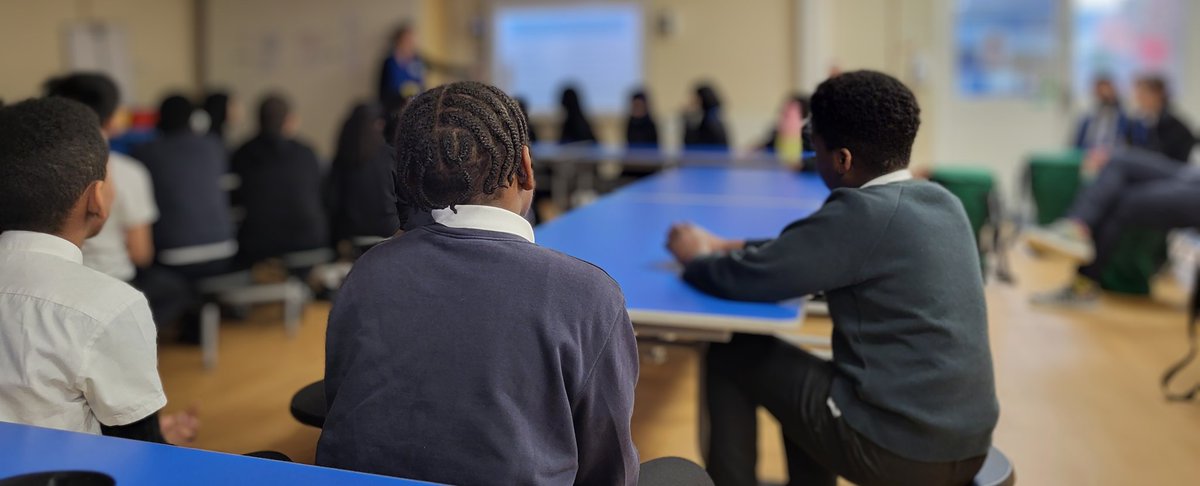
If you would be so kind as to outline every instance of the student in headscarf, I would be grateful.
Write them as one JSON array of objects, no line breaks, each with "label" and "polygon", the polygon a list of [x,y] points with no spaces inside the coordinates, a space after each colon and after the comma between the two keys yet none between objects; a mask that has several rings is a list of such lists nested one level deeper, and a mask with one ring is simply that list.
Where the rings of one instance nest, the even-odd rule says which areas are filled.
[{"label": "student in headscarf", "polygon": [[689,150],[704,149],[728,149],[728,139],[726,129],[722,119],[721,108],[721,102],[714,88],[706,83],[700,83],[695,90],[695,95],[688,110],[684,116],[684,147]]},{"label": "student in headscarf", "polygon": [[177,94],[168,97],[160,104],[157,138],[133,150],[133,156],[144,163],[150,173],[160,216],[153,226],[153,240],[157,246],[156,261],[190,279],[198,279],[229,271],[237,248],[227,195],[222,186],[222,179],[227,169],[226,149],[213,137],[194,133],[191,123],[194,107],[187,98]]},{"label": "student in headscarf", "polygon": [[240,177],[241,185],[233,193],[234,205],[243,208],[245,216],[238,231],[239,261],[247,265],[289,253],[322,248],[327,245],[326,219],[320,197],[322,186],[320,163],[311,147],[295,138],[299,120],[286,99],[276,93],[265,96],[259,107],[259,133],[232,154],[232,171]]},{"label": "student in headscarf", "polygon": [[364,103],[354,106],[344,122],[338,137],[336,152],[329,175],[327,201],[331,233],[334,243],[348,242],[355,246],[367,246],[391,236],[400,228],[394,184],[394,164],[392,151],[384,139],[385,117],[383,107],[375,103]]},{"label": "student in headscarf", "polygon": [[590,123],[584,111],[581,98],[576,88],[568,87],[563,90],[561,98],[561,105],[564,111],[564,116],[561,126],[559,142],[565,144],[584,142],[595,144],[597,140],[595,136]]},{"label": "student in headscarf", "polygon": [[631,96],[629,112],[626,124],[626,145],[631,148],[658,148],[659,144],[658,130],[652,114],[646,93],[639,90]]}]

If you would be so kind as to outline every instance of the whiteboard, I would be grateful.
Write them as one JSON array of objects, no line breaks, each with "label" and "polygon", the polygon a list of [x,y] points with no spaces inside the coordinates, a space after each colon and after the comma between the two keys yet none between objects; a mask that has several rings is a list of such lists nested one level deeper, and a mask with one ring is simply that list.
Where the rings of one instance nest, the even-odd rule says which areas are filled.
[{"label": "whiteboard", "polygon": [[559,111],[559,100],[562,89],[570,83],[578,88],[586,109],[601,115],[623,113],[629,95],[643,83],[643,23],[641,6],[630,3],[605,3],[601,4],[499,7],[493,12],[491,66],[492,80],[497,86],[514,95],[525,99],[532,114],[551,114]]}]

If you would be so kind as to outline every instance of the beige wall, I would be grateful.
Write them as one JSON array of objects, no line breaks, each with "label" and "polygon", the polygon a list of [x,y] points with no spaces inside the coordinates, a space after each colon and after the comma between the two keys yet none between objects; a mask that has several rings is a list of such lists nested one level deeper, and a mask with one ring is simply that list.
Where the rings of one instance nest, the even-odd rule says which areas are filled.
[{"label": "beige wall", "polygon": [[[796,42],[793,28],[795,0],[756,0],[752,2],[717,0],[631,0],[644,6],[645,30],[644,85],[649,93],[665,144],[679,144],[681,137],[680,112],[689,99],[698,80],[712,81],[724,101],[726,121],[734,145],[744,148],[758,142],[770,128],[780,104],[796,83]],[[593,121],[602,142],[618,143],[623,141],[623,119],[598,118]],[[678,21],[679,29],[675,35],[660,36],[655,29],[656,16],[669,12]],[[554,119],[534,120],[544,139],[552,140],[557,137],[557,126]],[[495,4],[572,4],[572,0],[496,0]],[[488,18],[485,6],[480,18]]]},{"label": "beige wall", "polygon": [[[421,22],[422,2],[417,0],[352,0],[333,2],[321,0],[209,0],[206,21],[206,70],[204,84],[209,87],[229,89],[239,101],[247,115],[231,132],[236,144],[256,130],[254,113],[259,99],[268,92],[279,91],[288,97],[301,120],[300,133],[326,159],[333,155],[335,139],[342,120],[354,103],[376,98],[379,71],[388,39],[395,26],[405,19]],[[430,36],[439,36],[441,28],[417,29],[423,44],[436,44]]]},{"label": "beige wall", "polygon": [[727,124],[735,146],[744,147],[759,142],[772,123],[780,104],[793,87],[795,57],[792,50],[792,2],[788,0],[760,0],[753,2],[714,0],[646,0],[647,25],[652,28],[655,15],[669,10],[676,15],[681,28],[678,34],[665,38],[652,31],[646,33],[646,84],[653,97],[660,123],[666,122],[669,143],[677,143],[681,135],[679,111],[690,98],[696,81],[704,79],[712,81],[723,98]]},{"label": "beige wall", "polygon": [[86,21],[110,22],[126,29],[130,50],[134,91],[126,100],[134,105],[151,106],[168,90],[193,88],[192,0],[0,0],[0,59],[5,64],[0,79],[0,98],[11,101],[38,95],[43,80],[66,70],[64,31],[72,23]]}]

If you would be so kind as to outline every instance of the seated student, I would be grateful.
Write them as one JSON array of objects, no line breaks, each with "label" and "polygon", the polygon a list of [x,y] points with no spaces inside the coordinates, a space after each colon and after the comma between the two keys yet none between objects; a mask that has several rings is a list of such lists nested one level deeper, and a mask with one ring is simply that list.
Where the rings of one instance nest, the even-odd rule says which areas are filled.
[{"label": "seated student", "polygon": [[1125,113],[1122,107],[1119,95],[1111,78],[1102,75],[1096,77],[1093,83],[1093,93],[1096,105],[1080,119],[1074,138],[1074,147],[1081,150],[1089,150],[1095,148],[1111,148],[1129,143],[1133,122]]},{"label": "seated student", "polygon": [[1077,307],[1090,307],[1098,302],[1101,291],[1099,282],[1106,266],[1112,259],[1123,234],[1132,229],[1167,230],[1200,226],[1200,174],[1200,167],[1180,163],[1166,156],[1142,150],[1131,149],[1114,152],[1093,182],[1080,192],[1066,217],[1045,228],[1036,228],[1029,231],[1027,241],[1036,249],[1068,257],[1080,264],[1072,281],[1059,290],[1033,296],[1032,302],[1041,305]]},{"label": "seated student", "polygon": [[150,441],[180,443],[195,437],[196,418],[186,413],[160,417],[158,412],[167,402],[157,370],[156,330],[145,297],[127,284],[83,265],[83,242],[100,231],[112,208],[113,188],[106,174],[108,150],[95,114],[82,104],[58,97],[26,101],[0,110],[0,354],[0,420],[86,433],[111,435]]},{"label": "seated student", "polygon": [[298,119],[284,98],[273,94],[265,96],[259,107],[259,133],[235,151],[231,160],[232,172],[240,177],[240,185],[232,194],[233,204],[244,209],[244,217],[238,232],[239,261],[245,265],[295,252],[328,247],[325,213],[321,203],[322,182],[320,164],[312,149],[295,138]]},{"label": "seated student", "polygon": [[193,110],[191,102],[178,94],[165,98],[161,105],[158,124],[159,137],[133,150],[133,156],[145,164],[151,176],[160,215],[153,228],[153,237],[158,249],[156,257],[157,263],[167,267],[190,279],[204,278],[230,271],[237,248],[227,195],[221,183],[227,168],[226,150],[216,138],[195,133],[190,126]]},{"label": "seated student", "polygon": [[561,105],[564,111],[563,120],[561,124],[559,144],[588,143],[595,144],[597,140],[589,120],[583,108],[581,97],[575,87],[568,87],[563,90],[561,97]]},{"label": "seated student", "polygon": [[717,149],[726,149],[728,145],[728,138],[721,111],[721,102],[714,88],[710,84],[702,83],[696,89],[690,105],[684,116],[684,148],[692,150]]},{"label": "seated student", "polygon": [[202,104],[202,108],[207,114],[209,118],[208,133],[220,141],[222,146],[226,146],[229,127],[238,123],[241,117],[241,109],[235,98],[231,96],[228,91],[211,91],[205,98]]},{"label": "seated student", "polygon": [[778,120],[760,145],[758,149],[764,152],[777,155],[781,161],[797,165],[801,171],[811,171],[815,169],[811,161],[802,161],[803,152],[811,150],[811,131],[805,122],[808,115],[808,98],[800,94],[794,94],[785,101],[778,115]]},{"label": "seated student", "polygon": [[326,201],[332,238],[335,243],[348,242],[354,245],[368,247],[395,234],[400,225],[396,204],[392,150],[385,142],[383,132],[385,123],[382,109],[377,103],[363,103],[355,106],[343,124],[336,145],[336,153],[330,168]]},{"label": "seated student", "polygon": [[436,224],[425,225],[375,246],[358,260],[333,306],[327,333],[325,389],[329,409],[315,457],[318,465],[452,484],[633,484],[640,469],[629,429],[638,370],[636,342],[618,285],[596,266],[535,245],[533,229],[522,215],[529,210],[534,186],[524,118],[515,101],[493,86],[459,81],[417,95],[403,112],[396,148],[399,198],[418,209],[432,210]]},{"label": "seated student", "polygon": [[1139,78],[1135,84],[1135,99],[1139,115],[1139,120],[1132,129],[1131,144],[1135,147],[1159,153],[1173,161],[1186,163],[1191,155],[1196,139],[1188,124],[1178,117],[1171,102],[1165,79],[1155,74]]},{"label": "seated student", "polygon": [[[110,151],[108,158],[108,169],[115,191],[115,196],[107,222],[98,234],[85,242],[82,250],[84,264],[132,285],[143,293],[149,301],[156,325],[163,326],[178,320],[190,304],[190,297],[186,282],[170,272],[151,266],[154,256],[154,249],[151,226],[159,216],[148,174],[142,163],[120,153]],[[103,134],[109,139],[120,134],[122,129],[119,119],[119,93],[117,85],[104,74],[80,73],[50,80],[46,84],[47,96],[59,96],[81,102],[93,110],[100,119]]]},{"label": "seated student", "polygon": [[659,145],[659,137],[657,127],[651,111],[646,93],[642,91],[637,91],[631,97],[629,113],[626,123],[626,145],[631,148],[646,148],[657,149]]},{"label": "seated student", "polygon": [[919,107],[911,92],[896,79],[878,72],[856,71],[824,81],[812,97],[813,141],[819,173],[833,192],[819,211],[784,228],[777,238],[765,241],[727,241],[689,224],[671,229],[667,246],[685,267],[683,280],[702,291],[725,298],[748,301],[779,301],[825,291],[834,326],[832,363],[770,336],[735,335],[729,343],[711,345],[707,355],[706,390],[711,432],[708,469],[717,485],[755,485],[756,407],[763,406],[782,424],[791,484],[835,485],[837,475],[859,484],[968,485],[985,460],[998,416],[981,273],[974,238],[960,201],[938,185],[912,179],[906,168],[919,124]]}]

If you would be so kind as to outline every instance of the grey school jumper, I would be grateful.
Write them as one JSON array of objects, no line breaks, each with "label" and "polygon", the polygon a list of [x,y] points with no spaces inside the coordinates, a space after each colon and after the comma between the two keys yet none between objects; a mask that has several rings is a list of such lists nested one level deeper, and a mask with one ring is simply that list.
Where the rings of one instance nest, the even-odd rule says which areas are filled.
[{"label": "grey school jumper", "polygon": [[538,246],[514,234],[430,224],[380,244],[361,257],[339,293],[329,320],[326,351],[326,397],[330,407],[317,450],[318,465],[452,484],[631,484],[637,480],[639,464],[629,431],[638,366],[636,342],[620,288],[603,271],[581,260]]},{"label": "grey school jumper", "polygon": [[929,182],[907,181],[860,189],[836,189],[818,212],[787,227],[776,240],[749,243],[746,249],[732,254],[699,259],[686,266],[684,280],[708,293],[737,300],[776,301],[826,291],[834,325],[833,340],[834,362],[837,372],[830,395],[844,419],[854,430],[897,455],[917,461],[940,462],[961,460],[986,454],[999,413],[988,341],[987,317],[976,245],[962,206],[948,191]]}]

